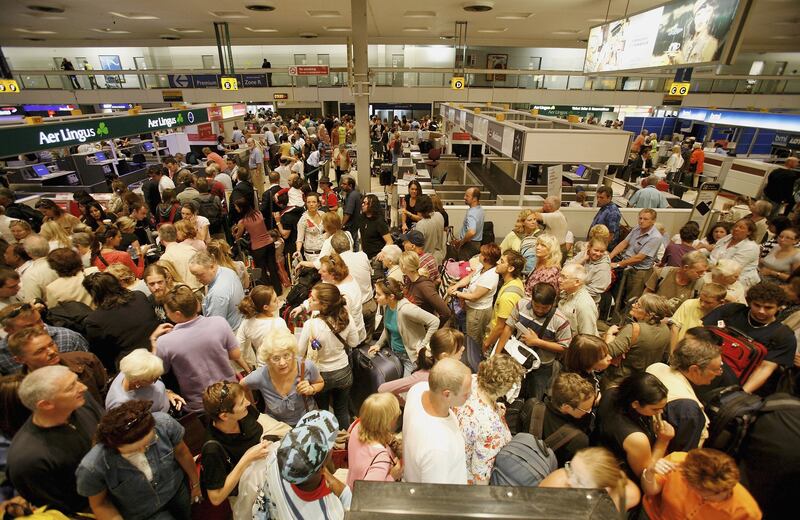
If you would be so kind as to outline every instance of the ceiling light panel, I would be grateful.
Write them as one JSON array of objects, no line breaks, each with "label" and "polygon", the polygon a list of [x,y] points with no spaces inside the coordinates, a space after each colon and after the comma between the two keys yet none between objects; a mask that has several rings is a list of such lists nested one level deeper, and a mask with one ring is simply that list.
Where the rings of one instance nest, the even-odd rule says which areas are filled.
[{"label": "ceiling light panel", "polygon": [[273,28],[259,28],[243,27],[248,31],[258,33],[274,33],[278,32],[278,30]]},{"label": "ceiling light panel", "polygon": [[108,13],[117,17],[133,20],[155,20],[159,19],[159,17],[152,15],[140,13],[127,13],[113,12],[113,11]]},{"label": "ceiling light panel", "polygon": [[522,12],[518,13],[507,13],[501,14],[496,16],[497,19],[502,20],[523,20],[532,17],[534,13],[527,13]]},{"label": "ceiling light panel", "polygon": [[199,33],[203,33],[204,31],[199,29],[185,28],[169,28],[169,30],[175,32],[185,34]]},{"label": "ceiling light panel", "polygon": [[325,30],[331,32],[350,32],[352,28],[348,27],[326,27],[328,26],[324,27]]},{"label": "ceiling light panel", "polygon": [[430,27],[407,27],[402,29],[405,32],[425,32],[430,31]]},{"label": "ceiling light panel", "polygon": [[14,28],[13,31],[18,32],[26,34],[34,34],[41,35],[56,34],[56,32],[55,31],[43,30],[37,30],[22,28]]},{"label": "ceiling light panel", "polygon": [[332,10],[308,10],[307,12],[308,16],[315,18],[335,18],[343,16],[340,11]]},{"label": "ceiling light panel", "polygon": [[209,14],[218,18],[225,19],[245,19],[250,17],[250,15],[245,14],[238,11],[209,11]]},{"label": "ceiling light panel", "polygon": [[509,29],[507,28],[489,28],[485,29],[478,29],[477,32],[480,33],[500,33],[505,32]]},{"label": "ceiling light panel", "polygon": [[432,18],[436,17],[436,13],[433,11],[406,11],[403,16],[407,18]]},{"label": "ceiling light panel", "polygon": [[107,28],[92,28],[89,30],[96,32],[106,34],[130,34],[130,31],[122,30],[114,30]]}]

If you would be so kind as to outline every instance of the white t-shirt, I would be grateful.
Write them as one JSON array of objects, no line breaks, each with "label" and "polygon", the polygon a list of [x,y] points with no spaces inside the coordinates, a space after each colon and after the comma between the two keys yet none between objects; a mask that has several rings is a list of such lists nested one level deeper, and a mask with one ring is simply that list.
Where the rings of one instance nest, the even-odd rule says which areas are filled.
[{"label": "white t-shirt", "polygon": [[351,323],[356,327],[358,334],[358,344],[362,343],[366,338],[366,330],[363,318],[362,303],[362,295],[360,287],[353,277],[336,285],[342,295],[346,301]]},{"label": "white t-shirt", "polygon": [[203,228],[206,228],[210,226],[210,221],[205,217],[201,215],[196,215],[195,218],[195,224],[198,229],[199,230]]},{"label": "white t-shirt", "polygon": [[492,307],[493,298],[498,286],[499,276],[496,272],[496,268],[492,268],[479,274],[471,279],[467,292],[472,292],[477,287],[483,287],[490,290],[484,296],[477,300],[465,302],[468,308],[476,310],[488,309]]},{"label": "white t-shirt", "polygon": [[357,252],[345,251],[339,255],[347,265],[350,273],[357,282],[362,294],[362,303],[367,303],[373,298],[372,277],[372,267],[366,254],[362,251]]},{"label": "white t-shirt", "polygon": [[566,235],[568,230],[568,226],[566,218],[560,210],[550,213],[541,213],[542,222],[547,226],[545,232],[553,236],[558,240],[559,244],[564,244],[566,241]]},{"label": "white t-shirt", "polygon": [[455,484],[467,484],[468,475],[467,471],[464,440],[455,414],[451,410],[447,418],[433,417],[426,412],[422,404],[422,396],[429,388],[428,382],[420,382],[413,386],[407,393],[403,419],[403,442],[404,482]]}]

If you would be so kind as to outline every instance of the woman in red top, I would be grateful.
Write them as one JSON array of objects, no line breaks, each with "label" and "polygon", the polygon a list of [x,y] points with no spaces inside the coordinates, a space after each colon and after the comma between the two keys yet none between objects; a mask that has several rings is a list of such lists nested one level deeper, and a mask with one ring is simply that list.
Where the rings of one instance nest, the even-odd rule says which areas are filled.
[{"label": "woman in red top", "polygon": [[148,245],[135,248],[138,255],[138,265],[134,263],[129,253],[125,251],[120,251],[116,249],[122,240],[122,236],[118,228],[111,226],[102,226],[96,231],[91,248],[91,264],[96,267],[101,271],[105,271],[108,266],[113,263],[120,263],[125,265],[131,269],[135,274],[137,278],[141,278],[145,267],[144,262],[144,257],[149,247]]},{"label": "woman in red top", "polygon": [[262,213],[253,207],[252,201],[248,198],[237,198],[233,203],[242,218],[233,228],[234,237],[237,241],[243,236],[245,232],[249,235],[250,241],[249,247],[256,266],[262,270],[261,279],[266,282],[268,273],[270,282],[278,296],[282,295],[283,289],[278,272],[276,260],[276,253],[273,236],[268,231]]}]

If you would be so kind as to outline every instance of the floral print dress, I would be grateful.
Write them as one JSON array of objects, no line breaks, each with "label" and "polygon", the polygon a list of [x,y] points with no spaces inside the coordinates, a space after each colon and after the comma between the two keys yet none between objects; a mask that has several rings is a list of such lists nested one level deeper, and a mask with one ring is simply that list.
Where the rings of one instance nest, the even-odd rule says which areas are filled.
[{"label": "floral print dress", "polygon": [[478,397],[477,376],[473,374],[471,393],[465,404],[456,410],[456,414],[465,442],[468,477],[468,484],[473,485],[479,480],[488,480],[491,475],[496,455],[513,438],[503,417],[504,411],[501,405],[489,406]]},{"label": "floral print dress", "polygon": [[525,292],[528,297],[532,295],[533,287],[539,282],[548,283],[554,287],[557,294],[559,291],[559,281],[560,267],[542,267],[534,270],[527,279],[525,286]]}]

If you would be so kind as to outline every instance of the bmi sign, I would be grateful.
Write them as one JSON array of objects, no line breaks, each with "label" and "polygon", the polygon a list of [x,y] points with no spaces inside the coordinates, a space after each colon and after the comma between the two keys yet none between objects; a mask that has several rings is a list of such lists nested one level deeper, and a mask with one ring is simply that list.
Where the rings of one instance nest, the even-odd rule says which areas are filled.
[{"label": "bmi sign", "polygon": [[327,75],[329,74],[329,66],[325,65],[298,65],[289,67],[289,76],[304,76]]}]

